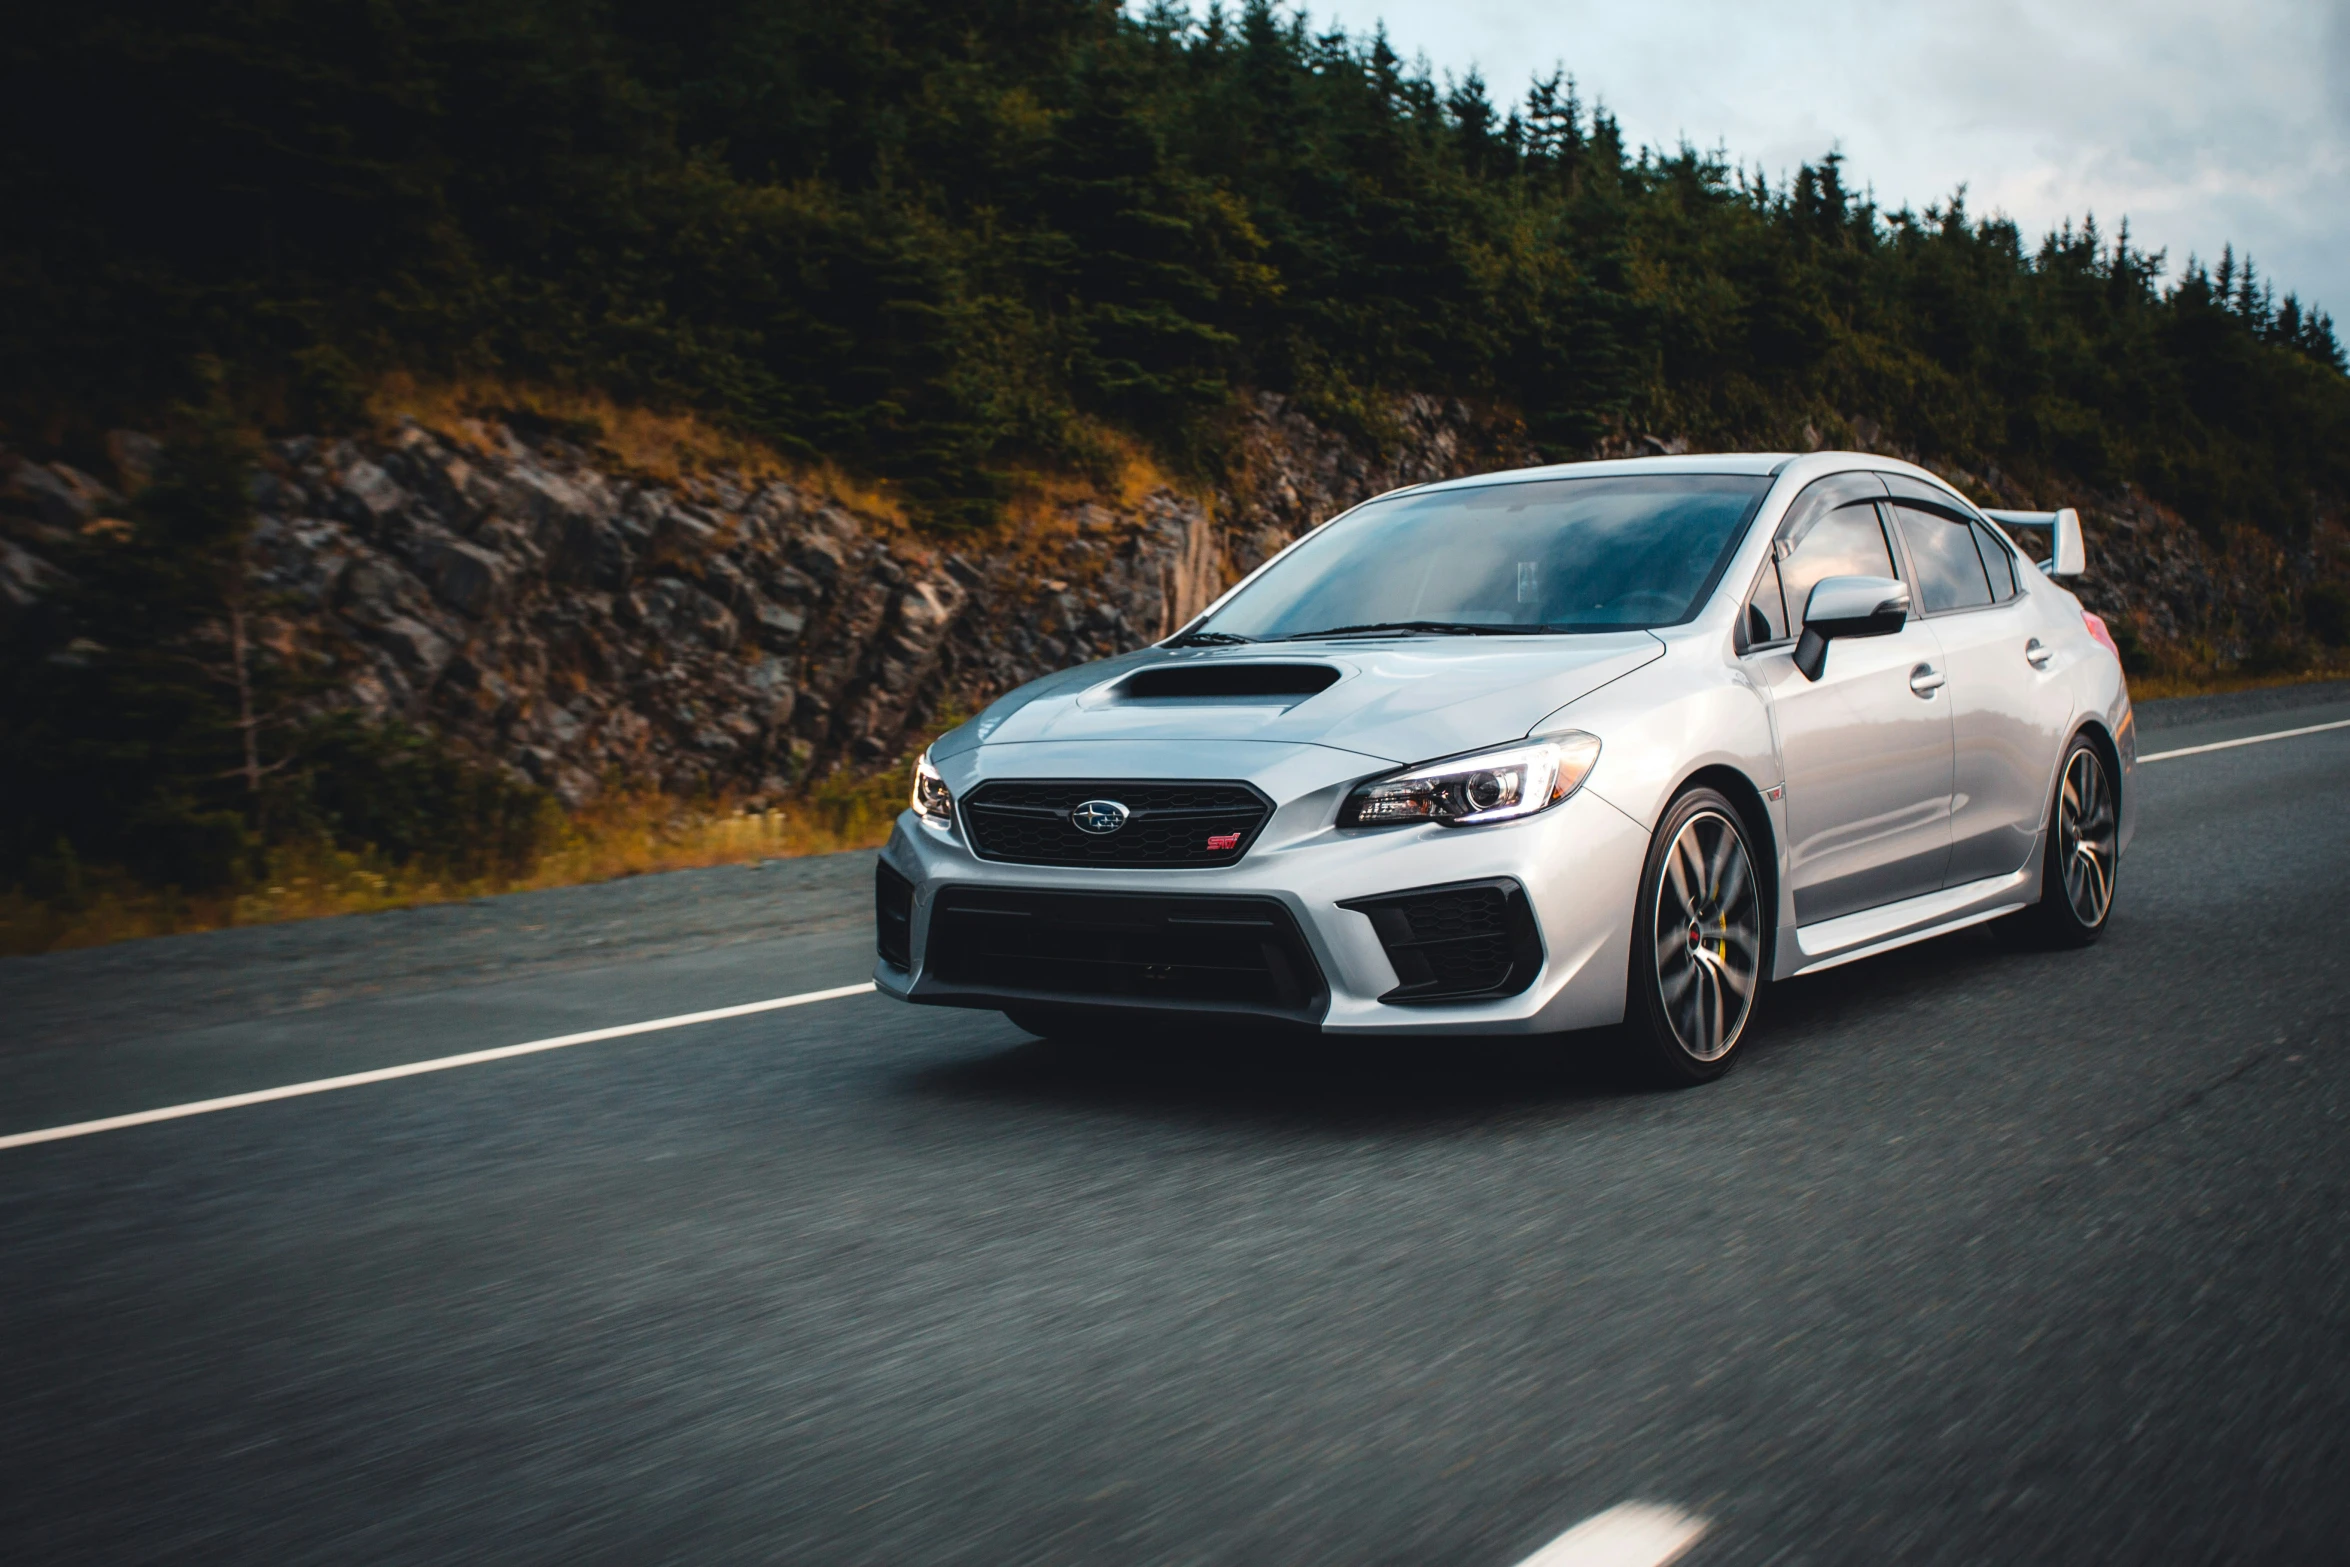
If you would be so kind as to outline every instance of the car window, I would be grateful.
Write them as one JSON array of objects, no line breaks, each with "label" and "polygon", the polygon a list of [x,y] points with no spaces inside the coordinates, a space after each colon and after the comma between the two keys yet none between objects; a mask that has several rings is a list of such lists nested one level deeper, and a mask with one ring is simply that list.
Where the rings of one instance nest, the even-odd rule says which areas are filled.
[{"label": "car window", "polygon": [[1795,500],[1780,528],[1771,561],[1766,564],[1748,604],[1745,629],[1749,645],[1780,640],[1796,635],[1811,588],[1823,577],[1837,575],[1898,575],[1873,502],[1884,494],[1883,484],[1871,474],[1840,474],[1813,483]]},{"label": "car window", "polygon": [[1987,569],[1994,597],[1999,602],[2005,602],[2017,596],[2019,588],[2012,555],[2005,545],[1987,524],[1978,520],[1971,523],[1978,550]]},{"label": "car window", "polygon": [[1969,525],[1960,518],[1897,500],[1893,509],[1917,577],[1916,588],[1924,614],[1989,605],[1993,600],[1991,585]]},{"label": "car window", "polygon": [[1366,504],[1311,536],[1229,600],[1201,629],[1260,641],[1382,628],[1501,633],[1618,630],[1682,623],[1704,603],[1772,483],[1762,475],[1669,474],[1504,482],[1399,495]]},{"label": "car window", "polygon": [[1764,585],[1777,591],[1757,593],[1757,608],[1772,600],[1766,611],[1769,635],[1758,634],[1762,620],[1750,620],[1750,633],[1755,641],[1768,641],[1794,635],[1813,588],[1825,577],[1853,575],[1895,577],[1894,563],[1874,503],[1861,499],[1815,517],[1811,526],[1776,565],[1775,582],[1768,576]]}]

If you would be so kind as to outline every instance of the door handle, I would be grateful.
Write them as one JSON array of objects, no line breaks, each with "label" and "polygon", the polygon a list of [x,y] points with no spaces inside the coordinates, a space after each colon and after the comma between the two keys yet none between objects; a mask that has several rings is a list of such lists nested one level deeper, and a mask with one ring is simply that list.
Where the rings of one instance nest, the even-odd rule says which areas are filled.
[{"label": "door handle", "polygon": [[2024,655],[2026,662],[2036,669],[2044,670],[2053,658],[2053,650],[2044,645],[2038,637],[2032,637],[2025,644]]},{"label": "door handle", "polygon": [[1933,693],[1945,684],[1945,676],[1935,670],[1930,664],[1920,663],[1913,668],[1909,677],[1909,686],[1913,693],[1922,699],[1931,699]]}]

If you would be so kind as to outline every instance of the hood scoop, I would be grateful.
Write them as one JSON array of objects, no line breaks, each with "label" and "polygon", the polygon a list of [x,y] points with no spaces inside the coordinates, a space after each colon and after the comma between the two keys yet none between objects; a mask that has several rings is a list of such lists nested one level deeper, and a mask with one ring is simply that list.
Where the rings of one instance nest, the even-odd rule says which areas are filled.
[{"label": "hood scoop", "polygon": [[1324,664],[1219,661],[1148,668],[1130,675],[1115,688],[1119,700],[1173,699],[1218,700],[1276,697],[1303,698],[1323,691],[1341,679],[1341,670]]}]

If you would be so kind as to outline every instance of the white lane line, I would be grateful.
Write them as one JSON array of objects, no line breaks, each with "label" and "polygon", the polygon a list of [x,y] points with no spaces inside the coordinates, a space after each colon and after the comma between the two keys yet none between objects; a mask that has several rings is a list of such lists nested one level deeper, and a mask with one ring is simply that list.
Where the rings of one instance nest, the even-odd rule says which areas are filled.
[{"label": "white lane line", "polygon": [[751,1015],[868,993],[875,987],[868,982],[509,1045],[306,1082],[1,1136],[0,1150],[85,1136],[92,1134],[482,1064],[535,1053]]},{"label": "white lane line", "polygon": [[1660,1567],[1679,1558],[1707,1531],[1707,1521],[1670,1507],[1639,1503],[1622,1503],[1575,1526],[1521,1562],[1518,1567]]},{"label": "white lane line", "polygon": [[2306,735],[2350,727],[2350,720],[2341,720],[2298,728],[2142,755],[2136,759],[2141,763],[2148,763]]}]

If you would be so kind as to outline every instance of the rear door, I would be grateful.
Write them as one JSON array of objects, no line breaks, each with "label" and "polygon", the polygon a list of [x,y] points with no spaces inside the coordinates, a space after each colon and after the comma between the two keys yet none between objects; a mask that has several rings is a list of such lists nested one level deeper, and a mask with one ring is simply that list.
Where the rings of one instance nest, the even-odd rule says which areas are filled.
[{"label": "rear door", "polygon": [[1906,551],[1917,598],[1946,659],[1947,695],[1954,737],[1950,860],[1944,884],[1954,886],[2012,874],[2025,866],[2034,851],[2072,701],[2037,635],[2039,615],[2020,587],[2012,555],[1994,530],[1944,492],[1898,475],[1887,475],[1897,534]]},{"label": "rear door", "polygon": [[1743,662],[1750,678],[1769,693],[1780,749],[1788,830],[1789,880],[1799,924],[1806,925],[1940,889],[1949,859],[1953,737],[1949,709],[1933,683],[1942,656],[1931,627],[1915,618],[1897,635],[1839,640],[1830,645],[1822,678],[1814,683],[1793,667],[1792,646],[1810,590],[1823,577],[1844,575],[1901,576],[1879,512],[1886,487],[1874,474],[1841,474],[1818,481],[1798,496],[1779,532],[1772,557],[1749,592],[1742,632]]}]

